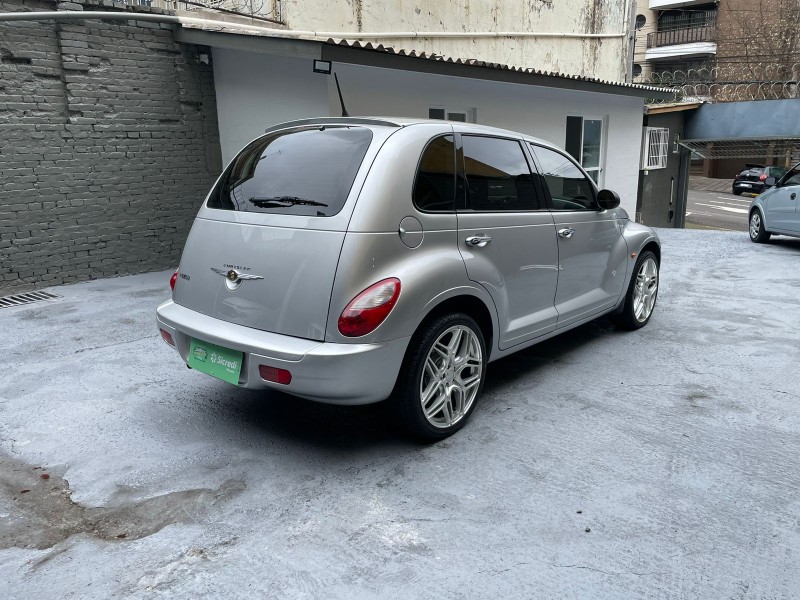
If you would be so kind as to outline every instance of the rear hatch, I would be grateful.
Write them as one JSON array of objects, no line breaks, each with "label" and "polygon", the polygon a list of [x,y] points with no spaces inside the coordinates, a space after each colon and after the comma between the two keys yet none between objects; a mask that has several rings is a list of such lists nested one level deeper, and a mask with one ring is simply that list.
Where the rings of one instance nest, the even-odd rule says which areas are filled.
[{"label": "rear hatch", "polygon": [[753,167],[742,171],[737,175],[736,179],[737,181],[752,182],[756,182],[763,181],[759,178],[764,174],[765,170],[763,167]]},{"label": "rear hatch", "polygon": [[282,130],[262,136],[247,146],[229,165],[213,189],[194,223],[183,252],[173,297],[176,303],[209,316],[261,330],[320,341],[324,339],[331,292],[341,249],[354,203],[375,153],[391,129],[374,131],[368,127],[317,125]]}]

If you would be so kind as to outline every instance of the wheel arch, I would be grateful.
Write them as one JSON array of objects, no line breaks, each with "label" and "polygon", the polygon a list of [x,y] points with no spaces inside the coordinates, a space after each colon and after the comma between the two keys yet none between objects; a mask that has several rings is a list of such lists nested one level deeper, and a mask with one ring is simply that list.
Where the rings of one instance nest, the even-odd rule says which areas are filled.
[{"label": "wheel arch", "polygon": [[660,267],[661,257],[661,248],[659,244],[654,240],[650,240],[641,248],[640,254],[650,250],[656,257],[657,261]]},{"label": "wheel arch", "polygon": [[748,222],[750,218],[751,219],[754,212],[757,211],[760,213],[765,229],[766,223],[766,215],[763,207],[759,204],[753,204],[750,208],[748,215]]},{"label": "wheel arch", "polygon": [[466,293],[460,293],[442,299],[430,308],[418,324],[414,334],[415,337],[423,331],[428,323],[444,315],[456,313],[464,313],[474,319],[480,328],[490,360],[493,352],[496,339],[496,319],[486,302],[478,296]]}]

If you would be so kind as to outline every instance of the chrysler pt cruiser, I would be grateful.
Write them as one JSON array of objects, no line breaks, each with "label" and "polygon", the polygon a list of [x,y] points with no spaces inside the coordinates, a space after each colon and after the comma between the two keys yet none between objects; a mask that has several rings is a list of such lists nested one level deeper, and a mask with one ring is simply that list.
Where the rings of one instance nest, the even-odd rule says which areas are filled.
[{"label": "chrysler pt cruiser", "polygon": [[486,364],[608,313],[622,328],[637,329],[647,324],[655,306],[659,284],[660,242],[653,230],[630,221],[615,192],[601,189],[568,154],[544,141],[510,131],[469,124],[405,119],[320,118],[276,125],[244,148],[225,169],[199,210],[172,281],[172,297],[156,309],[159,333],[191,368],[249,389],[274,389],[319,402],[360,405],[390,398],[397,416],[416,437],[443,439],[463,426],[475,407],[486,377]]}]

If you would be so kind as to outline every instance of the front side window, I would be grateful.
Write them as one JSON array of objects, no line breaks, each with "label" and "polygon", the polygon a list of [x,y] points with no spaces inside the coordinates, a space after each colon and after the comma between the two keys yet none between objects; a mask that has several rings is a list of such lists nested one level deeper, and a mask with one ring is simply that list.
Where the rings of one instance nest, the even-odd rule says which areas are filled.
[{"label": "front side window", "polygon": [[780,179],[787,172],[785,168],[779,167],[770,167],[769,172],[769,176],[775,177],[776,179]]},{"label": "front side window", "polygon": [[554,210],[596,210],[596,204],[593,186],[577,166],[568,158],[564,155],[551,149],[531,144],[531,148],[541,166],[541,174],[551,195]]},{"label": "front side window", "polygon": [[476,211],[518,211],[537,210],[545,207],[539,200],[528,164],[519,142],[508,139],[462,135],[464,166],[467,183],[466,209]]},{"label": "front side window", "polygon": [[786,174],[781,187],[796,186],[800,185],[800,171],[796,168]]},{"label": "front side window", "polygon": [[445,212],[454,210],[455,187],[456,174],[455,169],[455,148],[452,134],[436,138],[428,144],[421,157],[414,185],[413,200],[416,207],[421,211]]},{"label": "front side window", "polygon": [[361,127],[316,127],[277,132],[257,139],[240,152],[228,168],[209,197],[207,206],[214,209],[309,216],[333,216],[341,210],[348,196],[354,180],[372,139],[372,131]]}]

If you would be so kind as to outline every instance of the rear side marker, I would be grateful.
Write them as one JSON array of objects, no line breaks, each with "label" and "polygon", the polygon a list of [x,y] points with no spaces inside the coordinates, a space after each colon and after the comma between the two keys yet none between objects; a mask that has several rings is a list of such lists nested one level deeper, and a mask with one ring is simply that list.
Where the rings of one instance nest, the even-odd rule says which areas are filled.
[{"label": "rear side marker", "polygon": [[292,377],[291,373],[288,370],[272,367],[265,365],[259,365],[259,374],[263,380],[280,384],[287,385],[291,383]]},{"label": "rear side marker", "polygon": [[160,332],[161,336],[166,343],[173,347],[175,347],[175,343],[170,333],[164,330],[165,329],[160,329]]}]

